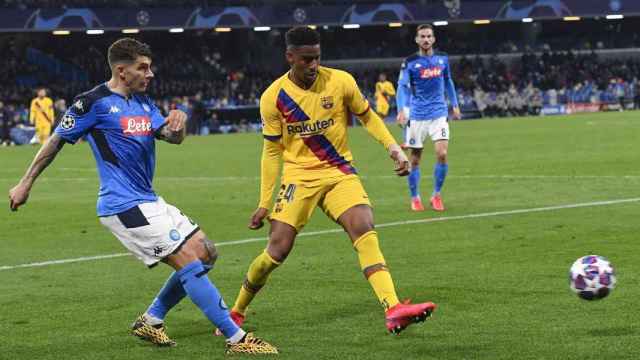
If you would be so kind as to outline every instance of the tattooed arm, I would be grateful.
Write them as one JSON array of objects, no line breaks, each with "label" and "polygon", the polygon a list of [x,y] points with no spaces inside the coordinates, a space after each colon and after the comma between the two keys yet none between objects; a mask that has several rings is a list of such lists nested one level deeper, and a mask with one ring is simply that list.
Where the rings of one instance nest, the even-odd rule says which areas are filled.
[{"label": "tattooed arm", "polygon": [[23,177],[16,186],[13,187],[9,192],[10,207],[12,211],[17,211],[18,207],[26,203],[31,189],[36,179],[44,170],[48,165],[52,163],[58,153],[64,145],[64,141],[58,134],[54,133],[42,147],[37,154]]}]

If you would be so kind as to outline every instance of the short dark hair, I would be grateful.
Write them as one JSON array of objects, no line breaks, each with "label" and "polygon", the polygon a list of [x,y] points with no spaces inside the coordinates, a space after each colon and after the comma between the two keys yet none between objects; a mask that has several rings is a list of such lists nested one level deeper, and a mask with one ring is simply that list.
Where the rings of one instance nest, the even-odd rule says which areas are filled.
[{"label": "short dark hair", "polygon": [[433,32],[433,26],[430,24],[422,24],[417,27],[416,32],[417,34],[420,30],[427,29],[431,29]]},{"label": "short dark hair", "polygon": [[285,42],[287,47],[298,47],[308,45],[314,46],[320,44],[320,34],[315,30],[307,26],[300,26],[289,29],[286,33],[285,36]]},{"label": "short dark hair", "polygon": [[130,63],[134,62],[139,56],[143,56],[152,57],[150,46],[135,39],[131,38],[121,38],[113,43],[108,50],[108,62],[110,67],[117,63],[125,62]]}]

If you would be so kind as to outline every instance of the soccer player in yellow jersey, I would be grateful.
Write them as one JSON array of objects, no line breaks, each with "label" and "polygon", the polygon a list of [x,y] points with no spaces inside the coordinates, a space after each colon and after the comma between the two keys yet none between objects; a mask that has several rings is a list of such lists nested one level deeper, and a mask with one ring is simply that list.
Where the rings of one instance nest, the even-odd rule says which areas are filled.
[{"label": "soccer player in yellow jersey", "polygon": [[390,106],[390,97],[395,96],[396,93],[393,84],[389,81],[388,81],[385,73],[381,73],[375,86],[376,111],[378,115],[384,119],[388,114]]},{"label": "soccer player in yellow jersey", "polygon": [[368,103],[359,90],[354,78],[347,72],[319,66],[320,54],[320,36],[316,31],[307,27],[296,27],[286,32],[286,57],[291,70],[273,82],[263,94],[260,103],[264,139],[261,170],[261,190],[260,203],[250,219],[249,228],[260,229],[268,213],[281,161],[284,161],[280,190],[269,218],[271,223],[270,236],[266,249],[251,264],[231,313],[233,319],[239,324],[243,323],[248,305],[267,280],[270,273],[284,262],[293,246],[296,236],[308,221],[316,207],[320,208],[333,220],[342,226],[351,239],[363,272],[386,311],[386,326],[389,331],[397,334],[412,323],[424,321],[435,310],[436,305],[430,302],[419,304],[399,303],[391,276],[379,247],[370,202],[352,164],[352,155],[347,145],[347,125],[351,114],[356,115],[370,134],[387,149],[395,164],[395,172],[401,176],[407,175],[409,168],[408,159],[382,121],[369,107]]},{"label": "soccer player in yellow jersey", "polygon": [[31,124],[35,124],[36,134],[40,144],[44,144],[51,133],[52,127],[54,120],[54,112],[52,99],[46,96],[46,91],[43,87],[37,90],[37,96],[31,101],[29,118]]}]

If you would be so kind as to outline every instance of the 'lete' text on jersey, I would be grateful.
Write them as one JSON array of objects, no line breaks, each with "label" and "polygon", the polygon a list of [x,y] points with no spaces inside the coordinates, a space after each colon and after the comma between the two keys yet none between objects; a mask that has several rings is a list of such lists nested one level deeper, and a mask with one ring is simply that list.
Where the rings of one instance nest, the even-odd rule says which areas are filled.
[{"label": "'lete' text on jersey", "polygon": [[260,101],[260,110],[263,123],[263,136],[272,141],[281,141],[284,148],[283,156],[284,163],[283,176],[291,180],[315,180],[333,176],[357,173],[351,164],[352,156],[347,143],[347,126],[352,114],[361,115],[369,111],[369,104],[360,91],[354,78],[346,72],[319,66],[317,78],[311,88],[305,90],[293,83],[286,74],[275,80],[263,94]]},{"label": "'lete' text on jersey", "polygon": [[422,56],[417,53],[405,59],[403,63],[399,75],[396,101],[399,110],[408,107],[410,108],[410,120],[434,120],[448,115],[448,108],[445,96],[445,90],[452,107],[458,107],[458,103],[455,88],[453,83],[448,59],[446,55],[435,54],[431,56]]},{"label": "'lete' text on jersey", "polygon": [[152,188],[152,183],[155,167],[155,134],[164,125],[164,119],[157,107],[146,95],[138,94],[131,95],[128,99],[111,91],[105,83],[76,97],[73,104],[64,115],[55,131],[62,139],[72,144],[85,135],[94,153],[100,178],[100,187],[97,205],[98,216],[108,216],[122,212],[142,203],[156,201],[157,197]]}]

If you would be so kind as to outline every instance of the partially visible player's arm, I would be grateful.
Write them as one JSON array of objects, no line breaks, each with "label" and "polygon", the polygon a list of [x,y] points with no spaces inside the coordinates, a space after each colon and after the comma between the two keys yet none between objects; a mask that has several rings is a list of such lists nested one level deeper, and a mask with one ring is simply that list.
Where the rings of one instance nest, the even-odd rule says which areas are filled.
[{"label": "partially visible player's arm", "polygon": [[49,120],[52,125],[55,121],[55,112],[52,101],[51,104],[49,106],[48,112],[49,116]]},{"label": "partially visible player's arm", "polygon": [[361,122],[369,134],[384,146],[395,163],[395,171],[398,176],[408,176],[410,167],[408,159],[403,151],[389,131],[384,122],[376,113],[368,109],[365,114],[358,115],[358,118]]},{"label": "partially visible player's arm", "polygon": [[44,170],[48,165],[52,163],[58,153],[64,145],[63,139],[55,132],[47,141],[37,153],[25,174],[18,184],[11,189],[9,193],[10,207],[12,211],[17,211],[18,207],[26,203],[31,189],[37,178]]},{"label": "partially visible player's arm", "polygon": [[160,129],[156,132],[156,138],[167,142],[173,144],[181,144],[186,136],[186,128],[185,124],[187,119],[187,114],[180,110],[170,110],[169,115],[165,118],[165,122]]},{"label": "partially visible player's arm", "polygon": [[263,221],[266,217],[272,201],[274,190],[280,167],[283,149],[278,138],[268,139],[266,136],[263,142],[263,148],[261,161],[260,198],[258,207],[251,216],[248,227],[254,230],[261,228],[263,225]]},{"label": "partially visible player's arm", "polygon": [[260,200],[257,208],[251,216],[248,227],[254,230],[261,228],[271,205],[274,190],[281,162],[283,150],[283,146],[281,142],[282,134],[281,114],[275,105],[277,101],[275,93],[270,86],[262,95],[260,99],[260,113],[263,127],[262,132],[264,137],[261,161]]},{"label": "partially visible player's arm", "polygon": [[404,126],[408,120],[407,115],[410,103],[411,92],[410,83],[410,76],[406,62],[403,62],[399,75],[398,80],[396,95],[396,105],[398,114],[396,119],[399,125]]},{"label": "partially visible player's arm", "polygon": [[453,81],[448,60],[447,63],[445,73],[445,89],[447,93],[447,96],[452,106],[453,110],[453,114],[455,119],[460,119],[461,115],[458,102],[456,90]]},{"label": "partially visible player's arm", "polygon": [[370,108],[369,104],[360,91],[353,77],[349,75],[345,91],[345,98],[348,109],[357,116],[369,134],[384,146],[388,150],[390,157],[395,161],[395,171],[397,175],[402,176],[408,175],[409,171],[409,163],[405,154],[389,131],[381,118],[374,112]]},{"label": "partially visible player's arm", "polygon": [[365,112],[361,114],[356,114],[356,115],[367,131],[370,135],[384,146],[388,151],[390,146],[397,143],[395,139],[391,134],[385,124],[383,120],[373,111],[369,107]]},{"label": "partially visible player's arm", "polygon": [[261,162],[260,201],[258,207],[267,209],[271,207],[274,189],[280,168],[283,150],[282,145],[277,141],[272,141],[264,138],[263,144],[263,148]]},{"label": "partially visible player's arm", "polygon": [[36,106],[36,99],[33,99],[30,106],[29,117],[30,124],[35,124],[35,117],[37,109]]},{"label": "partially visible player's arm", "polygon": [[390,96],[394,96],[396,95],[396,91],[392,83],[388,82],[388,95]]}]

